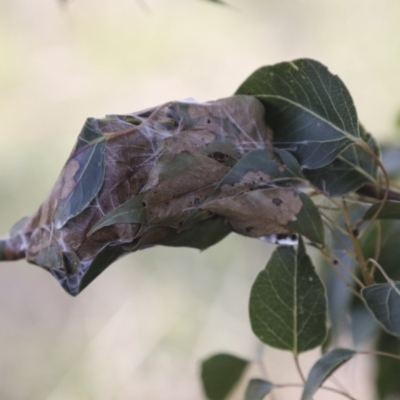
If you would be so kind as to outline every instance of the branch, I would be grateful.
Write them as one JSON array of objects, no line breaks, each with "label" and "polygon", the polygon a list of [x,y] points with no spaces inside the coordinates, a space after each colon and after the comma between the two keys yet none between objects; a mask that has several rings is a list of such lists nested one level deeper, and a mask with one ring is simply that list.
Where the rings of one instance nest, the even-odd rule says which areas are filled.
[{"label": "branch", "polygon": [[[378,191],[375,185],[371,184],[366,184],[356,191],[357,194],[368,197],[374,199],[381,200],[383,199],[385,190],[381,189]],[[393,191],[394,190],[389,190],[387,200],[391,200],[400,201],[400,193]]]}]

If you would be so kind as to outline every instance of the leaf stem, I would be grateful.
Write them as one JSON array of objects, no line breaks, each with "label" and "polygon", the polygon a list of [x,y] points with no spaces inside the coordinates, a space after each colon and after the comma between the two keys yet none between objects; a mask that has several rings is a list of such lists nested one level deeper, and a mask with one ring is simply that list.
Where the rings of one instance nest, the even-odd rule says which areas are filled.
[{"label": "leaf stem", "polygon": [[[377,239],[375,249],[374,259],[377,260],[379,259],[382,247],[382,223],[379,219],[376,224],[377,228]],[[374,272],[373,268],[371,271],[372,277],[374,273]]]},{"label": "leaf stem", "polygon": [[395,359],[400,361],[400,355],[397,355],[390,353],[379,351],[359,351],[358,354],[365,355],[372,355],[383,356]]},{"label": "leaf stem", "polygon": [[[358,195],[377,200],[382,200],[382,196],[383,197],[381,194],[382,191],[380,187],[378,191],[376,185],[368,184],[366,184],[354,192]],[[400,201],[400,193],[389,189],[388,200],[391,200]],[[400,185],[393,181],[390,181],[390,188],[393,188],[400,189]]]},{"label": "leaf stem", "polygon": [[374,282],[367,268],[367,263],[365,259],[361,244],[358,238],[359,235],[356,235],[353,229],[352,223],[349,215],[345,198],[342,198],[344,212],[343,213],[344,218],[348,231],[350,240],[351,240],[358,264],[364,279],[364,281],[367,286],[373,284]]},{"label": "leaf stem", "polygon": [[[343,391],[339,390],[335,388],[325,386],[321,386],[319,389],[330,391],[334,392],[343,396],[351,400],[358,400],[347,393]],[[305,386],[303,384],[289,383],[286,384],[274,384],[274,389],[286,388],[295,387],[303,387]]]},{"label": "leaf stem", "polygon": [[[339,244],[352,258],[356,258],[357,254],[354,248],[354,252],[346,246],[340,238],[336,234],[332,226],[328,225],[331,224],[344,235],[352,239],[353,234],[351,229],[347,225],[347,231],[340,226],[323,212],[320,212],[321,216],[326,220],[325,223],[326,227],[330,230]],[[321,252],[326,258],[328,262],[339,277],[352,293],[356,296],[362,299],[361,295],[354,288],[347,280],[332,261],[332,255],[322,248],[318,248]],[[347,207],[343,206],[338,202],[337,202],[325,193],[319,189],[313,187],[315,191],[316,191],[324,196],[330,201],[335,204],[338,210],[342,211],[342,214],[348,217],[347,222],[349,222]],[[349,267],[340,260],[335,257],[335,258],[340,264],[349,274],[360,287],[364,287],[365,286],[357,276],[351,271]]]},{"label": "leaf stem", "polygon": [[375,260],[371,258],[370,257],[367,261],[367,263],[372,263],[374,266],[378,268],[381,273],[387,281],[388,283],[392,283],[393,281],[386,273],[385,271],[379,263]]},{"label": "leaf stem", "polygon": [[298,356],[297,354],[293,354],[294,360],[296,367],[297,370],[303,383],[305,383],[306,380],[301,368],[299,361]]},{"label": "leaf stem", "polygon": [[[317,208],[320,209],[331,211],[340,211],[340,209],[331,207],[329,206],[317,205]],[[319,195],[318,193],[317,195]]]},{"label": "leaf stem", "polygon": [[[385,204],[388,198],[390,190],[390,181],[389,176],[384,166],[379,158],[361,138],[357,142],[358,145],[372,157],[381,170],[384,176],[385,181],[385,185],[386,185],[384,194],[380,205],[376,211],[373,217],[372,217],[367,225],[359,235],[360,239],[364,233],[370,228],[375,221],[379,215]],[[379,187],[378,190],[379,192]]]}]

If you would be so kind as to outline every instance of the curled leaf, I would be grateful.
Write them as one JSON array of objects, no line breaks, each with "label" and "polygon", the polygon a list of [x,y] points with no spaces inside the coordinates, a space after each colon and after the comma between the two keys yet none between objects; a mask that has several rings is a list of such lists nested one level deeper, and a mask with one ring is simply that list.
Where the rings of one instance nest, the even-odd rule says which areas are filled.
[{"label": "curled leaf", "polygon": [[313,396],[334,371],[353,357],[356,353],[354,350],[338,348],[340,349],[335,349],[323,355],[314,365],[310,371],[309,375],[307,378],[302,395],[301,400],[311,400]]}]

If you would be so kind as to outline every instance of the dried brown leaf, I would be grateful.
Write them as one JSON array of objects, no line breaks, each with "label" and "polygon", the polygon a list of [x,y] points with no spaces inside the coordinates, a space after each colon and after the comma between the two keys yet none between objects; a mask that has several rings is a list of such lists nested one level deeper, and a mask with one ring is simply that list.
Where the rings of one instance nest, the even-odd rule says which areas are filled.
[{"label": "dried brown leaf", "polygon": [[259,237],[275,234],[287,234],[291,232],[286,225],[296,217],[302,207],[302,203],[296,190],[291,188],[273,188],[250,191],[236,196],[224,197],[204,203],[201,208],[222,216],[228,219],[235,231],[246,236]]}]

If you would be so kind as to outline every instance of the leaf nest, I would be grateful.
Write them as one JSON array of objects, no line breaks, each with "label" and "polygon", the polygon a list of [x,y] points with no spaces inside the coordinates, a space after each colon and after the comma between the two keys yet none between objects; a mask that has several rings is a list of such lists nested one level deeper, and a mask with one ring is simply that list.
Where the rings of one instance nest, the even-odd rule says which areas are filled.
[{"label": "leaf nest", "polygon": [[212,102],[171,102],[155,108],[126,115],[112,115],[102,119],[88,118],[82,130],[75,146],[49,196],[31,218],[25,218],[14,226],[8,239],[1,242],[0,258],[9,260],[23,258],[50,271],[70,294],[76,295],[110,264],[125,253],[155,245],[184,246],[204,249],[216,243],[232,231],[248,236],[257,237],[274,234],[288,234],[292,231],[288,226],[296,217],[303,204],[293,181],[302,174],[295,160],[287,151],[272,148],[272,132],[266,124],[265,108],[254,96],[237,95]]}]

